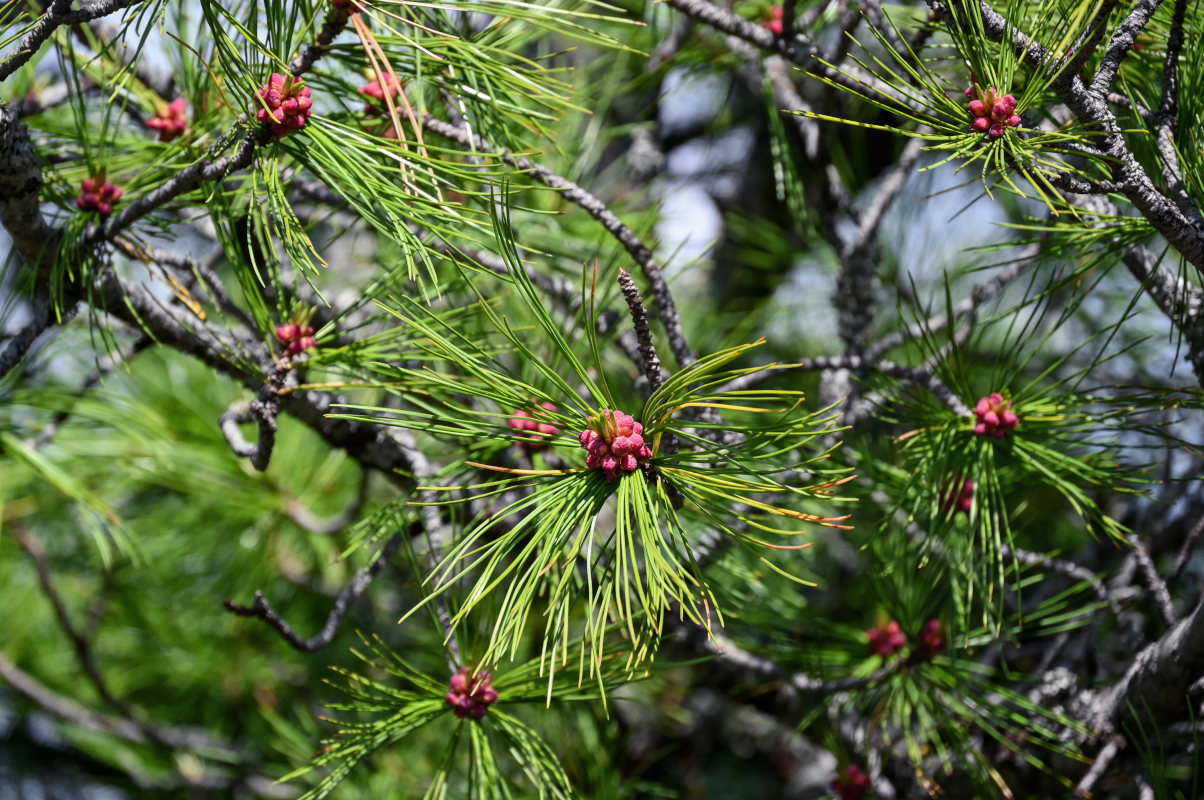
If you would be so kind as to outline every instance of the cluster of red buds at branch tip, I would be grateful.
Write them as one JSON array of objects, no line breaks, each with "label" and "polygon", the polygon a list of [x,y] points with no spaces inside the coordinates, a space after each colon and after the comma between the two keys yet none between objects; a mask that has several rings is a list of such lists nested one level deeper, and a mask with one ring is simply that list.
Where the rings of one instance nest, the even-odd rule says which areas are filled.
[{"label": "cluster of red buds at branch tip", "polygon": [[833,791],[837,793],[840,800],[860,800],[870,793],[872,786],[870,776],[855,764],[849,764],[838,776],[830,785]]},{"label": "cluster of red buds at branch tip", "polygon": [[905,646],[907,639],[898,622],[894,620],[890,620],[866,631],[869,652],[873,655],[879,655],[885,658],[890,656]]},{"label": "cluster of red buds at branch tip", "polygon": [[619,472],[633,472],[653,454],[643,439],[643,425],[622,412],[606,409],[590,420],[589,426],[579,434],[579,442],[588,452],[586,467],[603,469],[608,480],[613,481],[619,477]]},{"label": "cluster of red buds at branch tip", "polygon": [[100,168],[92,178],[83,180],[81,184],[81,193],[76,200],[76,204],[79,209],[85,211],[96,211],[101,219],[105,219],[111,215],[114,206],[122,197],[124,190],[106,180],[106,169]]},{"label": "cluster of red buds at branch tip", "polygon": [[990,138],[997,139],[1004,135],[1007,127],[1017,127],[1021,125],[1021,117],[1015,113],[1017,104],[1016,98],[1012,94],[999,95],[995,87],[989,87],[984,91],[977,85],[975,76],[972,75],[972,83],[965,91],[965,96],[970,98],[969,109],[974,118],[970,127],[974,132],[987,133]]},{"label": "cluster of red buds at branch tip", "polygon": [[290,322],[277,326],[276,331],[276,337],[281,344],[286,347],[289,354],[296,355],[316,346],[316,341],[313,337],[314,329],[307,324],[300,324],[296,322]]},{"label": "cluster of red buds at branch tip", "polygon": [[930,660],[937,654],[943,652],[946,648],[947,642],[943,627],[940,621],[934,618],[927,622],[917,638],[916,658],[922,660]]},{"label": "cluster of red buds at branch tip", "polygon": [[[513,416],[508,422],[509,426],[524,436],[515,442],[519,447],[532,451],[542,450],[548,447],[547,437],[554,436],[560,433],[560,429],[553,425],[545,422],[538,422],[530,411],[523,409],[516,409]],[[546,410],[552,412],[558,411],[558,407],[549,402],[542,402],[541,407]]]},{"label": "cluster of red buds at branch tip", "polygon": [[394,73],[379,73],[377,77],[362,87],[358,89],[358,93],[364,95],[368,98],[364,108],[365,114],[370,117],[376,117],[384,113],[385,104],[384,99],[386,95],[391,98],[396,98],[401,90],[401,83]]},{"label": "cluster of red buds at branch tip", "polygon": [[445,698],[452,707],[453,713],[458,717],[480,719],[487,713],[488,707],[498,700],[498,692],[491,686],[491,674],[485,671],[472,678],[470,667],[464,666],[449,680],[449,690]]},{"label": "cluster of red buds at branch tip", "polygon": [[782,6],[778,5],[770,8],[768,12],[769,16],[763,19],[761,25],[777,35],[782,35],[784,29],[783,24],[784,11]]},{"label": "cluster of red buds at branch tip", "polygon": [[960,476],[940,491],[939,499],[940,507],[947,512],[955,512],[969,513],[972,507],[975,489],[975,482],[969,479],[963,480]]},{"label": "cluster of red buds at branch tip", "polygon": [[976,424],[973,432],[978,435],[990,435],[997,439],[1003,438],[1007,431],[1016,428],[1019,423],[1019,416],[1011,409],[1011,401],[1006,399],[999,393],[994,393],[980,399],[975,408]]},{"label": "cluster of red buds at branch tip", "polygon": [[148,119],[146,123],[149,128],[159,132],[159,142],[169,142],[186,132],[188,127],[187,118],[187,105],[184,97],[179,97],[166,106],[161,106],[152,117]]},{"label": "cluster of red buds at branch tip", "polygon": [[267,84],[263,85],[257,94],[263,105],[257,112],[257,119],[262,123],[268,125],[277,136],[283,136],[302,128],[310,116],[312,104],[310,88],[297,79],[277,73],[272,73]]}]

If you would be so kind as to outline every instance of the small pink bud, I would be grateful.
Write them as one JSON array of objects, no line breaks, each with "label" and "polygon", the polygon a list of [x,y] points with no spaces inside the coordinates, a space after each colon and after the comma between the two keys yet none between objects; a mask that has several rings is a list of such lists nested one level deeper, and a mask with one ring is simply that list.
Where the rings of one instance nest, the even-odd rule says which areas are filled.
[{"label": "small pink bud", "polygon": [[591,442],[598,437],[598,434],[590,428],[585,428],[579,435],[579,442],[582,447],[588,448]]},{"label": "small pink bud", "polygon": [[975,425],[974,432],[978,435],[982,435],[986,433],[987,427],[985,423],[980,423]]},{"label": "small pink bud", "polygon": [[601,464],[602,468],[607,471],[612,471],[618,469],[618,461],[614,455],[608,454],[602,457]]},{"label": "small pink bud", "polygon": [[1007,121],[1007,125],[1014,127],[1018,127],[1022,124],[1022,120],[1020,116],[1014,114],[1009,117]]},{"label": "small pink bud", "polygon": [[611,449],[614,454],[619,457],[625,456],[630,452],[631,448],[630,442],[628,438],[624,436],[617,436],[611,444]]},{"label": "small pink bud", "polygon": [[112,213],[112,206],[110,203],[101,201],[97,206],[98,213],[102,218],[106,218]]},{"label": "small pink bud", "polygon": [[81,188],[86,193],[94,193],[97,189],[97,181],[90,178],[88,179],[84,179],[81,183]]},{"label": "small pink bud", "polygon": [[985,116],[985,108],[983,104],[980,100],[975,99],[968,104],[970,112],[976,117],[981,117]]},{"label": "small pink bud", "polygon": [[636,456],[631,454],[626,454],[621,457],[619,461],[619,465],[621,469],[628,472],[632,472],[639,468],[638,462]]},{"label": "small pink bud", "polygon": [[997,139],[1005,135],[1006,127],[1000,123],[995,123],[990,126],[988,133],[991,138]]},{"label": "small pink bud", "polygon": [[1009,114],[1014,111],[1017,105],[1017,101],[1013,95],[1007,94],[1000,99],[1000,104],[1006,108],[1006,113]]},{"label": "small pink bud", "polygon": [[299,109],[299,104],[297,98],[290,97],[283,100],[281,104],[281,110],[287,115],[292,115],[297,113]]},{"label": "small pink bud", "polygon": [[985,117],[976,117],[971,124],[972,129],[976,132],[982,133],[987,131],[991,124],[989,118]]}]

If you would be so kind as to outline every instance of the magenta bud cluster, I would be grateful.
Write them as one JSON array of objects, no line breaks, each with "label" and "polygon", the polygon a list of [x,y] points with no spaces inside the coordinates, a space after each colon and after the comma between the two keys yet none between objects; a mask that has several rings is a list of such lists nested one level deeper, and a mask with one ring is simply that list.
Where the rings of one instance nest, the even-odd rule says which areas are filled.
[{"label": "magenta bud cluster", "polygon": [[[560,433],[560,429],[552,424],[537,421],[532,412],[524,409],[516,409],[513,417],[508,421],[509,427],[525,435],[515,443],[521,448],[533,451],[546,449],[549,444],[545,439]],[[558,412],[558,407],[548,401],[540,404],[543,409],[550,412]]]},{"label": "magenta bud cluster", "polygon": [[1006,399],[999,393],[994,393],[980,399],[975,408],[976,424],[973,432],[978,435],[989,435],[997,439],[1003,438],[1007,431],[1016,428],[1019,424],[1019,416],[1011,409],[1011,401]]},{"label": "magenta bud cluster", "polygon": [[602,411],[579,436],[579,442],[588,452],[586,467],[602,469],[608,480],[615,481],[621,472],[634,472],[642,464],[651,458],[652,452],[643,437],[643,425],[624,412],[607,410]]},{"label": "magenta bud cluster", "polygon": [[929,660],[937,654],[946,650],[947,642],[943,626],[939,620],[935,618],[927,622],[917,638],[917,644],[916,657],[922,660]]},{"label": "magenta bud cluster", "polygon": [[79,209],[85,211],[96,211],[102,220],[111,215],[114,206],[122,197],[124,189],[106,181],[103,169],[95,177],[81,181],[81,193],[76,200],[76,204]]},{"label": "magenta bud cluster", "polygon": [[869,775],[856,764],[849,764],[830,784],[832,790],[836,793],[840,800],[860,800],[868,795],[872,788],[872,783]]},{"label": "magenta bud cluster", "polygon": [[480,719],[486,714],[490,705],[497,701],[499,694],[492,686],[491,673],[483,672],[473,677],[469,666],[464,666],[450,678],[446,700],[452,707],[453,713],[458,717]]},{"label": "magenta bud cluster", "polygon": [[762,25],[776,35],[782,35],[784,28],[783,22],[784,16],[783,6],[776,5],[769,8],[769,16],[762,21]]},{"label": "magenta bud cluster", "polygon": [[308,325],[302,325],[295,322],[289,322],[276,327],[276,336],[278,340],[287,350],[291,355],[296,355],[316,346],[316,341],[313,337],[314,329]]},{"label": "magenta bud cluster", "polygon": [[393,73],[381,73],[378,80],[374,80],[357,90],[369,100],[363,109],[368,116],[378,116],[383,113],[382,109],[386,95],[391,98],[397,97],[401,90],[400,80]]},{"label": "magenta bud cluster", "polygon": [[312,113],[311,89],[292,77],[277,73],[272,73],[267,83],[262,86],[258,93],[264,107],[258,109],[257,118],[261,123],[268,125],[277,136],[284,136],[303,127]]},{"label": "magenta bud cluster", "polygon": [[971,480],[958,478],[942,489],[939,497],[940,507],[946,511],[969,513],[973,505],[975,483]]},{"label": "magenta bud cluster", "polygon": [[188,127],[187,116],[187,105],[184,97],[175,99],[168,105],[157,110],[154,116],[148,119],[146,123],[147,127],[159,132],[159,142],[169,142],[186,132]]},{"label": "magenta bud cluster", "polygon": [[894,620],[890,620],[866,631],[868,643],[868,649],[871,655],[878,655],[884,657],[888,657],[904,647],[907,641],[906,635],[902,632],[900,624]]},{"label": "magenta bud cluster", "polygon": [[969,109],[974,118],[971,124],[971,129],[976,132],[985,133],[992,139],[998,139],[1004,135],[1008,127],[1019,127],[1022,121],[1016,113],[1017,102],[1014,96],[1010,94],[999,95],[994,86],[982,91],[973,83],[965,91],[965,95],[970,98]]}]

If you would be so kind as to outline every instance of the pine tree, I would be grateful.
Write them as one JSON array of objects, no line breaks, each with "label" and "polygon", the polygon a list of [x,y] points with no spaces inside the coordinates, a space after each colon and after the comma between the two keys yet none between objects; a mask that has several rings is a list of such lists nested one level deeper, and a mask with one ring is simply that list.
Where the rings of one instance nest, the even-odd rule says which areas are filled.
[{"label": "pine tree", "polygon": [[[0,782],[41,781],[48,796],[81,796],[103,784],[132,796],[357,798],[870,797],[1198,797],[1204,651],[1200,410],[1204,377],[1204,100],[1204,14],[1188,0],[880,3],[666,0],[662,3],[358,0],[168,3],[163,0],[16,1],[0,7],[0,224],[10,240],[0,296],[0,595],[8,606],[0,646]],[[693,195],[689,226],[717,240],[704,249],[674,233],[672,205]]]}]

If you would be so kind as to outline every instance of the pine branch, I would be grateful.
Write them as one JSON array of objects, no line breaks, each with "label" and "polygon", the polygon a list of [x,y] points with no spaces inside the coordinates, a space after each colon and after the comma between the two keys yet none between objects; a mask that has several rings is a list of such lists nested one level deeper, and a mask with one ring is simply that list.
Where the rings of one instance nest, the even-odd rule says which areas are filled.
[{"label": "pine branch", "polygon": [[620,267],[618,278],[619,285],[628,305],[638,343],[644,374],[648,382],[650,393],[659,389],[663,382],[661,365],[654,346],[648,324],[647,313],[637,287],[629,274],[624,268]]},{"label": "pine branch", "polygon": [[1144,30],[1162,0],[1138,0],[1132,11],[1114,32],[1094,77],[1088,89],[1089,93],[1102,98],[1111,88],[1124,56],[1132,49],[1137,37]]},{"label": "pine branch", "polygon": [[272,608],[261,591],[256,591],[252,607],[248,607],[237,604],[230,600],[225,600],[222,605],[234,615],[259,618],[277,632],[293,648],[302,652],[314,652],[328,646],[339,631],[354,602],[368,589],[379,572],[400,547],[405,531],[398,531],[388,541],[370,565],[358,571],[338,595],[321,630],[312,637],[303,640],[291,625]]},{"label": "pine branch", "polygon": [[427,114],[423,119],[423,126],[432,132],[479,152],[497,156],[507,163],[527,173],[546,186],[560,192],[565,199],[579,206],[602,224],[605,229],[620,242],[639,265],[650,286],[650,295],[656,307],[658,315],[666,329],[670,349],[681,368],[693,363],[695,358],[686,341],[676,306],[660,266],[649,248],[599,199],[576,184],[525,158],[513,156],[504,148],[495,147],[464,129],[450,124]]},{"label": "pine branch", "polygon": [[30,60],[57,29],[65,25],[75,25],[106,16],[144,0],[101,0],[88,4],[76,11],[71,10],[71,0],[53,0],[44,15],[31,31],[20,41],[7,59],[0,63],[0,82],[5,79]]},{"label": "pine branch", "polygon": [[1079,797],[1088,798],[1092,796],[1092,790],[1095,784],[1107,769],[1116,755],[1125,743],[1122,737],[1113,737],[1108,740],[1098,753],[1089,770],[1075,787],[1075,794]]},{"label": "pine branch", "polygon": [[[1115,64],[1102,66],[1090,90],[1077,75],[1050,73],[1054,63],[1044,47],[1007,20],[984,2],[980,3],[984,33],[994,41],[1003,42],[1006,38],[1014,51],[1027,65],[1051,78],[1051,87],[1083,124],[1097,129],[1103,134],[1095,146],[1100,156],[1113,165],[1114,179],[1125,196],[1166,240],[1198,269],[1204,270],[1204,231],[1197,231],[1174,203],[1159,192],[1125,141],[1124,135],[1105,98],[1111,83],[1111,76],[1136,35],[1157,4],[1157,0],[1140,0],[1131,15],[1114,34],[1106,57]],[[957,24],[948,6],[938,0],[928,0],[929,5],[950,25]]]},{"label": "pine branch", "polygon": [[1015,259],[1002,267],[990,281],[976,285],[971,289],[970,296],[954,305],[950,316],[942,312],[920,323],[912,325],[905,330],[889,333],[867,348],[864,355],[867,360],[876,361],[883,353],[923,336],[928,332],[936,332],[974,312],[980,305],[995,298],[1040,255],[1040,243],[1034,242],[1025,246]]},{"label": "pine branch", "polygon": [[56,323],[51,314],[51,300],[42,293],[33,297],[29,304],[31,318],[18,330],[6,339],[0,339],[3,346],[0,350],[0,380],[21,362],[39,336]]},{"label": "pine branch", "polygon": [[1173,626],[1178,619],[1166,584],[1158,573],[1149,555],[1142,546],[1136,535],[1131,534],[1125,538],[1133,548],[1132,554],[1136,559],[1139,567],[1153,597],[1168,626]]},{"label": "pine branch", "polygon": [[124,717],[132,719],[132,714],[128,706],[114,695],[100,672],[90,643],[72,622],[63,599],[55,587],[42,543],[33,533],[22,526],[12,526],[12,534],[20,546],[26,551],[34,565],[38,580],[44,594],[51,604],[60,627],[71,643],[78,661],[102,700]]},{"label": "pine branch", "polygon": [[823,370],[835,370],[846,369],[855,373],[878,372],[903,380],[919,383],[939,398],[958,416],[972,416],[971,412],[956,394],[931,372],[923,368],[900,365],[884,359],[871,360],[855,353],[842,356],[820,356],[802,359],[796,363],[772,370],[761,370],[730,381],[717,391],[721,392],[742,391],[758,385],[769,379],[785,374]]},{"label": "pine branch", "polygon": [[1102,733],[1122,730],[1128,725],[1140,725],[1177,718],[1186,713],[1188,687],[1204,673],[1204,601],[1199,601],[1188,616],[1139,653],[1121,680],[1100,694],[1093,703],[1087,719],[1093,729]]}]

